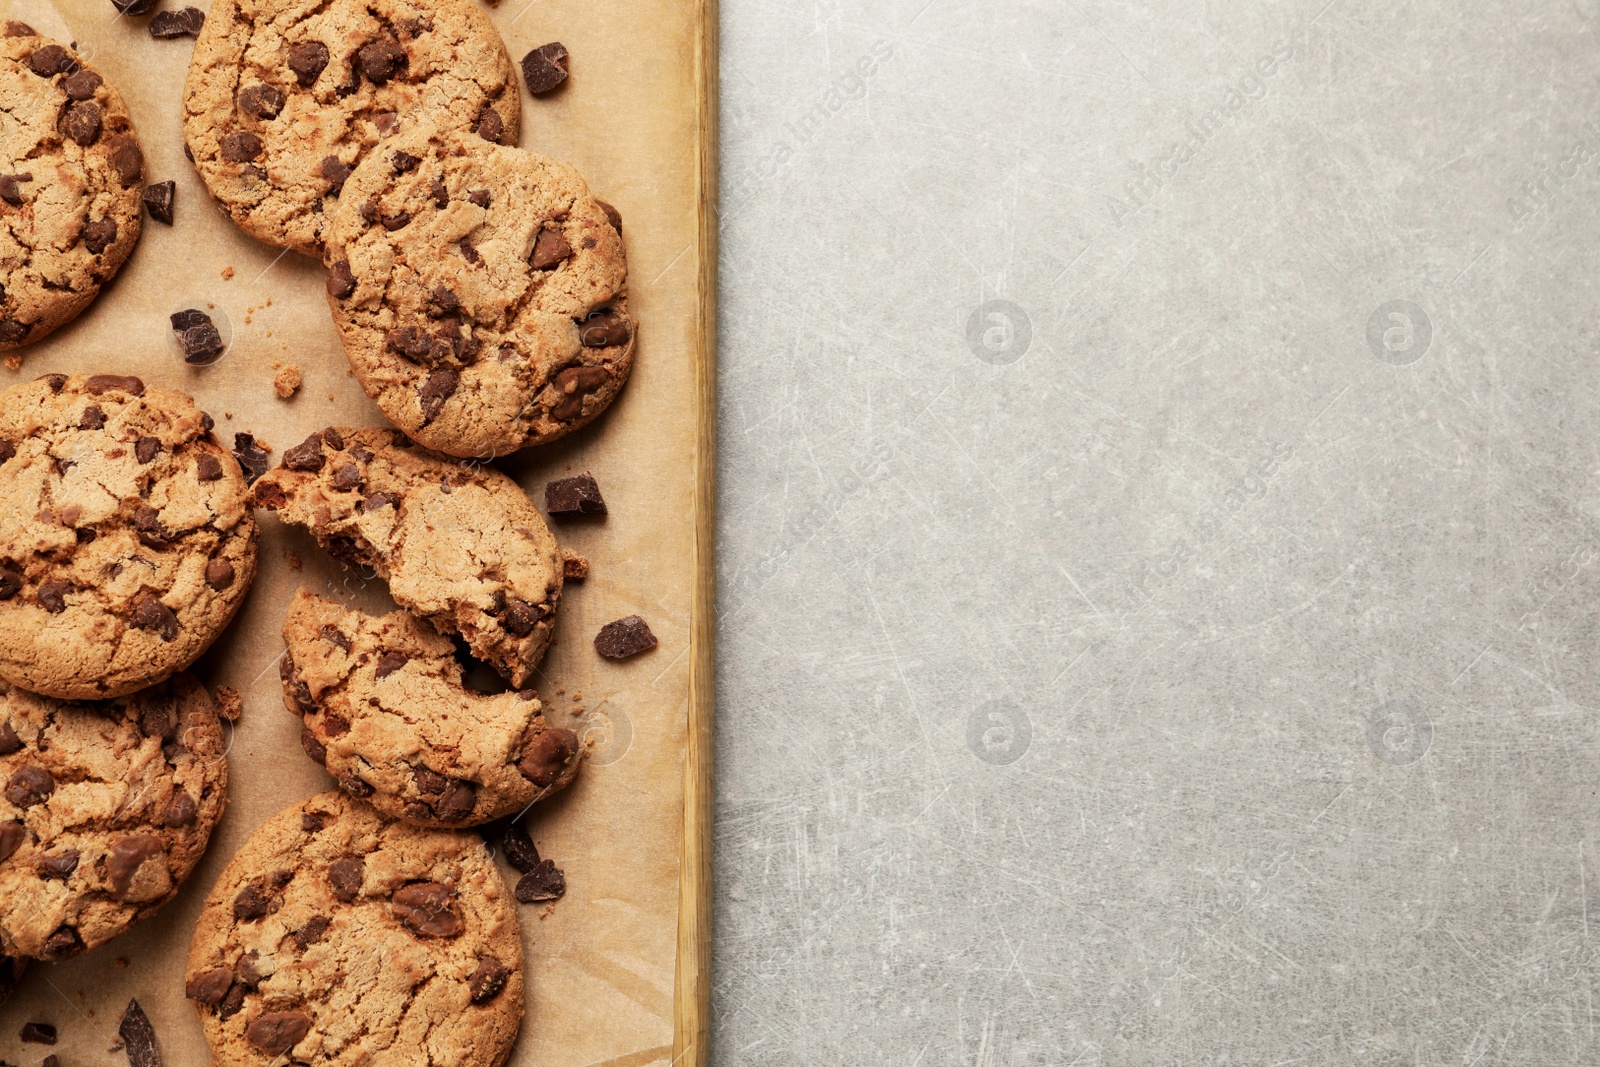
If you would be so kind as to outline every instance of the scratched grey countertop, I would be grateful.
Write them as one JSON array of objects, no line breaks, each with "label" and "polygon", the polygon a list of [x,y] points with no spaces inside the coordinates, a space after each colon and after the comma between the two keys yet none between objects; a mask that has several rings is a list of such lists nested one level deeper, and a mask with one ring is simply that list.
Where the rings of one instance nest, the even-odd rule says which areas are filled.
[{"label": "scratched grey countertop", "polygon": [[720,1065],[1598,1064],[1600,697],[1600,5],[1593,0],[1197,0],[1146,4],[1093,0],[723,0],[720,516],[714,1062]]}]

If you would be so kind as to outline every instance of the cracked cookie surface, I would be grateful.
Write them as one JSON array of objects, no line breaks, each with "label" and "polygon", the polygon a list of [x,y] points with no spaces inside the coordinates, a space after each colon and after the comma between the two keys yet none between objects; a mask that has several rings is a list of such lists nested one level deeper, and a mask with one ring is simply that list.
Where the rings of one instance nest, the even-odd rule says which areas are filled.
[{"label": "cracked cookie surface", "polygon": [[227,771],[224,730],[212,697],[191,675],[182,674],[161,685],[113,702],[80,703],[50,699],[0,684],[0,940],[8,954],[57,961],[96,947],[123,932],[170,900],[197,864],[226,805]]},{"label": "cracked cookie surface", "polygon": [[631,373],[637,327],[626,311],[626,260],[616,210],[594,197],[577,171],[565,163],[458,134],[417,130],[382,144],[350,177],[327,234],[328,299],[348,357],[364,389],[389,419],[424,446],[454,455],[488,458],[554,440],[589,423],[610,405]]},{"label": "cracked cookie surface", "polygon": [[515,481],[493,468],[460,463],[416,446],[400,432],[377,428],[355,430],[329,427],[284,452],[283,465],[264,474],[254,485],[255,501],[289,523],[307,528],[327,551],[347,566],[369,567],[386,580],[395,603],[427,619],[442,634],[459,634],[475,656],[489,662],[517,688],[526,684],[551,639],[563,583],[564,559],[542,516]]},{"label": "cracked cookie surface", "polygon": [[571,730],[546,725],[541,704],[533,690],[484,695],[467,689],[453,643],[404,610],[375,617],[353,611],[301,589],[292,602],[282,631],[288,650],[280,665],[285,707],[303,721],[302,745],[351,795],[361,797],[386,814],[423,825],[470,826],[515,813],[567,786],[581,765],[578,739]]},{"label": "cracked cookie surface", "polygon": [[218,0],[210,9],[195,47],[185,86],[183,126],[187,146],[206,186],[244,232],[267,243],[321,258],[324,229],[351,171],[371,149],[414,127],[456,129],[493,142],[516,143],[521,105],[513,65],[493,24],[473,0]]},{"label": "cracked cookie surface", "polygon": [[291,807],[265,822],[233,858],[205,903],[190,947],[185,992],[197,1009],[216,1064],[262,1066],[286,1062],[330,1065],[449,1064],[453,1067],[491,1067],[502,1062],[516,1036],[523,1010],[522,950],[514,901],[477,834],[427,829],[392,819],[334,790]]},{"label": "cracked cookie surface", "polygon": [[122,95],[76,53],[16,22],[0,22],[0,193],[0,351],[37,341],[81,313],[126,260],[140,235],[144,160]]},{"label": "cracked cookie surface", "polygon": [[185,393],[151,388],[135,377],[104,375],[71,377],[55,374],[0,392],[0,678],[35,692],[66,699],[100,699],[123,695],[166,678],[192,663],[231,620],[255,575],[257,530],[239,463],[211,434],[211,421]]}]

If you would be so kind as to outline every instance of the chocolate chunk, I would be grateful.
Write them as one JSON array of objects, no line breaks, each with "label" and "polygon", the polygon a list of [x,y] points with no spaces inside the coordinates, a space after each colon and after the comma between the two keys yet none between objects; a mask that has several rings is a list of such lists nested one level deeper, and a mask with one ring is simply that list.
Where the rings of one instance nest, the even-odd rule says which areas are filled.
[{"label": "chocolate chunk", "polygon": [[101,76],[91,70],[81,70],[59,81],[58,86],[71,101],[84,101],[92,99],[98,89],[103,83]]},{"label": "chocolate chunk", "polygon": [[559,781],[567,766],[578,754],[578,738],[572,731],[562,728],[550,728],[537,735],[525,751],[517,766],[522,775],[541,788],[549,787]]},{"label": "chocolate chunk", "polygon": [[408,657],[403,653],[395,651],[387,651],[379,659],[375,674],[376,679],[381,680],[398,671],[408,662]]},{"label": "chocolate chunk", "polygon": [[410,212],[403,211],[393,214],[385,214],[380,217],[379,221],[386,231],[393,232],[403,228],[411,222],[413,217]]},{"label": "chocolate chunk", "polygon": [[135,456],[139,464],[144,465],[152,462],[161,451],[161,445],[157,438],[149,436],[142,436],[136,440],[135,449]]},{"label": "chocolate chunk", "polygon": [[442,181],[435,180],[430,186],[430,195],[436,207],[443,208],[448,206],[449,202],[449,196],[447,188]]},{"label": "chocolate chunk", "polygon": [[247,484],[253,483],[270,468],[270,460],[267,454],[255,441],[252,435],[247,433],[235,433],[233,453],[245,473]]},{"label": "chocolate chunk", "polygon": [[607,201],[595,197],[595,201],[600,207],[610,223],[620,236],[622,232],[622,219],[619,211]]},{"label": "chocolate chunk", "polygon": [[314,433],[300,443],[284,452],[283,466],[290,470],[311,472],[320,471],[326,462],[322,449],[322,440],[319,434]]},{"label": "chocolate chunk", "polygon": [[[273,86],[263,83],[255,83],[241,90],[237,98],[239,109],[256,118],[269,120],[278,116],[286,101],[284,94]],[[260,150],[260,142],[257,138],[256,151],[244,159],[254,159]],[[227,153],[227,137],[223,142],[224,158],[228,158]]]},{"label": "chocolate chunk", "polygon": [[517,871],[525,873],[534,869],[541,860],[534,843],[527,833],[514,822],[507,826],[502,840],[503,848],[507,860]]},{"label": "chocolate chunk", "polygon": [[380,491],[369,495],[362,502],[360,506],[363,512],[369,512],[392,506],[397,508],[401,501],[401,497],[396,494]]},{"label": "chocolate chunk", "polygon": [[319,171],[321,177],[330,182],[330,195],[339,195],[345,183],[353,171],[353,167],[346,165],[335,156],[327,156],[320,162]]},{"label": "chocolate chunk", "polygon": [[0,601],[12,599],[19,593],[24,583],[23,575],[10,567],[0,567]]},{"label": "chocolate chunk", "polygon": [[449,368],[439,368],[432,372],[419,390],[419,400],[424,417],[429,420],[437,417],[449,397],[453,395],[459,385],[459,375]]},{"label": "chocolate chunk", "polygon": [[0,438],[0,463],[15,457],[15,445],[8,440]]},{"label": "chocolate chunk", "polygon": [[400,174],[406,173],[414,169],[420,162],[420,158],[401,151],[396,151],[390,155],[390,161],[395,173]]},{"label": "chocolate chunk", "polygon": [[481,113],[476,128],[476,134],[488,142],[498,144],[503,137],[505,128],[504,121],[498,113],[492,107],[485,107]]},{"label": "chocolate chunk", "polygon": [[287,64],[296,77],[298,84],[302,87],[310,87],[317,79],[326,67],[329,60],[329,50],[321,42],[311,41],[292,46],[287,52]]},{"label": "chocolate chunk", "polygon": [[[20,178],[15,175],[0,176],[0,200],[15,206],[20,206],[23,202],[23,195],[19,184]],[[0,291],[1,296],[4,291]]]},{"label": "chocolate chunk", "polygon": [[[66,375],[58,373],[47,373],[36,380],[45,381],[53,394],[59,394],[64,387],[68,379]],[[90,381],[95,380],[91,377]]]},{"label": "chocolate chunk", "polygon": [[438,319],[453,315],[461,309],[458,295],[446,286],[438,285],[430,293],[428,299],[427,314],[432,318]]},{"label": "chocolate chunk", "polygon": [[382,85],[388,82],[408,60],[404,50],[397,42],[389,40],[378,40],[365,45],[357,52],[357,60],[362,74],[376,85]]},{"label": "chocolate chunk", "polygon": [[5,822],[0,822],[0,863],[4,862],[14,854],[27,839],[28,833],[23,823],[17,820],[10,820]]},{"label": "chocolate chunk", "polygon": [[470,816],[475,808],[476,790],[472,783],[462,780],[452,780],[446,787],[441,798],[434,806],[439,817],[445,821],[458,822]]},{"label": "chocolate chunk", "polygon": [[80,853],[76,850],[65,850],[65,851],[41,857],[38,864],[38,872],[41,878],[55,878],[63,881],[67,880],[78,867],[80,860]]},{"label": "chocolate chunk", "polygon": [[57,1042],[57,1031],[55,1026],[47,1022],[31,1021],[23,1025],[20,1032],[20,1038],[23,1042],[53,1045]]},{"label": "chocolate chunk", "polygon": [[352,647],[352,643],[349,637],[336,627],[330,624],[322,627],[319,632],[319,637],[348,653]]},{"label": "chocolate chunk", "polygon": [[41,584],[36,591],[37,602],[49,613],[58,614],[64,611],[67,606],[65,597],[75,591],[72,583],[65,581],[54,581]]},{"label": "chocolate chunk", "polygon": [[545,859],[540,861],[532,870],[522,875],[514,889],[514,894],[517,900],[523,903],[531,903],[557,900],[564,895],[566,887],[564,874],[551,860]]},{"label": "chocolate chunk", "polygon": [[345,444],[344,439],[338,430],[333,427],[328,427],[321,431],[322,438],[329,448],[335,451],[343,451]]},{"label": "chocolate chunk", "polygon": [[592,515],[607,515],[607,508],[595,479],[589,472],[580,475],[548,482],[545,489],[546,511],[553,516]]},{"label": "chocolate chunk", "polygon": [[112,843],[106,862],[106,872],[116,896],[125,897],[133,887],[134,880],[139,870],[149,862],[159,857],[164,866],[166,859],[165,843],[159,836],[145,834],[122,837]]},{"label": "chocolate chunk", "polygon": [[547,228],[540,231],[529,260],[533,269],[542,271],[554,269],[572,255],[572,248],[559,229]]},{"label": "chocolate chunk", "polygon": [[482,1005],[493,1001],[505,987],[510,973],[495,957],[483,957],[468,979],[470,1002],[475,1005]]},{"label": "chocolate chunk", "polygon": [[334,896],[339,900],[345,902],[353,901],[360,894],[364,877],[364,859],[360,857],[346,856],[333,862],[328,869],[328,877]]},{"label": "chocolate chunk", "polygon": [[163,825],[170,828],[176,828],[193,825],[198,815],[198,805],[185,789],[177,788],[169,801],[163,816]]},{"label": "chocolate chunk", "polygon": [[131,1067],[161,1067],[162,1061],[153,1027],[137,1000],[133,999],[129,1003],[119,1025],[118,1033],[121,1038]]},{"label": "chocolate chunk", "polygon": [[170,708],[157,704],[149,704],[141,715],[139,726],[141,733],[148,738],[170,739],[176,730]]},{"label": "chocolate chunk", "polygon": [[639,615],[631,615],[603,626],[594,640],[595,649],[603,656],[614,659],[630,657],[656,647],[657,640],[646,623]]},{"label": "chocolate chunk", "polygon": [[333,489],[340,491],[349,491],[359,488],[362,480],[361,469],[354,462],[345,462],[334,469],[330,483]]},{"label": "chocolate chunk", "polygon": [[13,318],[5,317],[0,319],[0,343],[12,344],[21,341],[27,337],[32,327]]},{"label": "chocolate chunk", "polygon": [[326,812],[306,812],[302,814],[301,821],[303,831],[315,834],[326,828],[334,822],[333,814]]},{"label": "chocolate chunk", "polygon": [[579,323],[580,341],[584,347],[593,348],[615,347],[625,344],[631,336],[631,326],[626,316],[610,308],[594,311],[584,320]]},{"label": "chocolate chunk", "polygon": [[522,58],[521,65],[524,81],[530,94],[538,95],[552,91],[567,79],[569,71],[569,52],[560,42],[553,42],[530,51]]},{"label": "chocolate chunk", "polygon": [[268,1055],[276,1057],[285,1054],[297,1043],[305,1038],[310,1031],[313,1019],[304,1011],[280,1011],[263,1014],[250,1023],[245,1030],[245,1040]]},{"label": "chocolate chunk", "polygon": [[349,264],[348,260],[340,260],[333,264],[325,280],[325,288],[327,293],[337,299],[345,299],[351,296],[355,290],[357,283]]},{"label": "chocolate chunk", "polygon": [[191,308],[170,314],[169,320],[184,355],[185,362],[192,364],[206,363],[220,356],[225,347],[218,329],[209,315],[198,309]]},{"label": "chocolate chunk", "polygon": [[152,19],[148,27],[150,35],[157,39],[174,39],[184,37],[198,37],[204,23],[204,13],[195,7],[186,7],[181,10],[172,12],[159,12]]},{"label": "chocolate chunk", "polygon": [[142,16],[155,7],[159,0],[111,0],[114,7],[122,14],[136,16]]},{"label": "chocolate chunk", "polygon": [[72,102],[61,119],[62,132],[81,147],[89,147],[98,141],[103,127],[103,117],[101,107],[92,100]]},{"label": "chocolate chunk", "polygon": [[210,1007],[221,1003],[233,983],[233,971],[228,968],[215,968],[198,973],[185,983],[185,997]]},{"label": "chocolate chunk", "polygon": [[142,201],[145,209],[152,218],[170,226],[173,221],[173,204],[175,193],[175,181],[166,181],[147,186],[142,195]]},{"label": "chocolate chunk", "polygon": [[307,727],[303,727],[301,733],[301,741],[302,747],[311,760],[321,766],[326,766],[326,748],[311,730]]},{"label": "chocolate chunk", "polygon": [[0,756],[12,755],[23,748],[23,743],[10,722],[0,722]]},{"label": "chocolate chunk", "polygon": [[124,392],[136,396],[142,396],[145,391],[145,384],[139,377],[102,374],[90,376],[84,383],[84,390],[91,395],[99,396],[107,392]]},{"label": "chocolate chunk", "polygon": [[509,600],[505,612],[504,620],[507,631],[518,637],[522,637],[532,632],[540,615],[533,606],[527,602],[519,599]]},{"label": "chocolate chunk", "polygon": [[249,162],[258,158],[263,150],[263,144],[258,136],[247,131],[239,131],[223,137],[219,144],[220,154],[224,161],[239,163]]},{"label": "chocolate chunk", "polygon": [[99,255],[116,242],[119,229],[115,220],[107,218],[91,221],[85,225],[81,234],[84,245],[92,254]]},{"label": "chocolate chunk", "polygon": [[413,769],[413,777],[418,790],[425,795],[434,796],[442,794],[445,790],[449,781],[444,775],[424,766],[420,766]]},{"label": "chocolate chunk", "polygon": [[79,418],[78,428],[82,430],[99,430],[104,427],[106,420],[103,410],[98,405],[89,405]]},{"label": "chocolate chunk", "polygon": [[235,919],[242,922],[256,921],[277,910],[282,904],[273,894],[258,883],[249,883],[236,894],[232,904],[232,911]]},{"label": "chocolate chunk", "polygon": [[110,160],[122,187],[126,188],[141,180],[143,173],[143,156],[137,141],[132,134],[119,134],[107,143],[110,150]]},{"label": "chocolate chunk", "polygon": [[243,1007],[245,997],[247,993],[247,988],[244,984],[236,982],[229,990],[218,1007],[218,1019],[226,1020],[237,1014]]},{"label": "chocolate chunk", "polygon": [[50,77],[58,73],[75,73],[79,66],[64,47],[53,43],[42,46],[33,52],[29,58],[29,64],[32,72],[41,77]]},{"label": "chocolate chunk", "polygon": [[11,37],[38,36],[37,31],[28,24],[17,20],[13,20],[6,23],[0,36]]},{"label": "chocolate chunk", "polygon": [[454,892],[447,886],[434,882],[415,882],[407,885],[396,891],[391,898],[391,905],[394,916],[415,936],[427,938],[445,938],[457,936],[463,928],[463,920],[454,907]]},{"label": "chocolate chunk", "polygon": [[462,238],[458,243],[458,247],[462,255],[469,264],[475,265],[481,263],[481,257],[468,238]]},{"label": "chocolate chunk", "polygon": [[203,453],[197,458],[196,471],[198,480],[204,482],[216,481],[223,477],[223,466],[217,457],[209,453]]},{"label": "chocolate chunk", "polygon": [[567,368],[556,375],[553,384],[561,398],[550,410],[550,417],[558,421],[566,421],[579,417],[582,413],[583,400],[589,394],[601,388],[610,381],[610,372],[604,367],[579,366]]},{"label": "chocolate chunk", "polygon": [[489,190],[485,189],[478,189],[469,192],[468,198],[473,204],[486,209],[490,206],[491,200],[491,195]]},{"label": "chocolate chunk", "polygon": [[215,558],[208,561],[205,571],[205,580],[208,586],[214,590],[220,591],[231,586],[235,578],[235,569],[228,560]]},{"label": "chocolate chunk", "polygon": [[82,953],[86,947],[76,929],[69,925],[63,925],[51,934],[44,944],[44,959],[58,961],[73,957]]},{"label": "chocolate chunk", "polygon": [[324,916],[314,916],[298,931],[293,935],[297,947],[303,952],[311,945],[321,941],[326,934],[331,925],[331,918]]}]

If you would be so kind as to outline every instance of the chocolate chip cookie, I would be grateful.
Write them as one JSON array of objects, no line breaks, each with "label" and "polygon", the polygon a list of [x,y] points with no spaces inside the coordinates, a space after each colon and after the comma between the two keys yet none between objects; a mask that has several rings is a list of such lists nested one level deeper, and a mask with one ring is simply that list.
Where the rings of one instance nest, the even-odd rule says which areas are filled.
[{"label": "chocolate chip cookie", "polygon": [[186,993],[199,1013],[215,1063],[229,1065],[303,1063],[337,1067],[376,1064],[447,1064],[453,1067],[494,1067],[508,1054],[523,1013],[522,950],[514,902],[479,835],[416,827],[333,790],[291,807],[265,822],[228,864],[207,900],[194,934],[187,966]]},{"label": "chocolate chip cookie", "polygon": [[17,22],[0,22],[0,181],[0,351],[39,340],[82,312],[127,259],[140,234],[144,160],[122,95],[76,53]]},{"label": "chocolate chip cookie", "polygon": [[182,392],[148,388],[136,377],[106,375],[69,377],[55,373],[0,393],[0,679],[64,700],[117,697],[164,679],[192,663],[231,620],[255,574],[257,533],[244,477],[235,458],[213,437],[211,420]]},{"label": "chocolate chip cookie", "polygon": [[83,703],[54,700],[0,684],[0,946],[13,955],[49,960],[68,958],[112,939],[171,899],[199,860],[225,807],[228,772],[223,727],[214,702],[203,686],[186,673],[133,696],[110,702]]},{"label": "chocolate chip cookie", "polygon": [[424,825],[477,825],[518,811],[566,786],[576,776],[580,761],[578,739],[571,730],[547,726],[540,701],[532,690],[487,695],[466,689],[453,643],[404,610],[372,618],[301,589],[293,600],[282,631],[288,649],[280,664],[285,706],[303,720],[302,743],[308,754],[326,768],[348,794],[364,798],[386,814]]},{"label": "chocolate chip cookie", "polygon": [[285,451],[282,465],[264,474],[253,486],[257,505],[276,511],[284,521],[307,528],[335,558],[352,567],[369,567],[386,580],[397,604],[427,619],[442,634],[460,634],[475,656],[489,662],[517,688],[526,684],[550,640],[563,584],[563,558],[540,513],[515,482],[492,468],[462,464],[415,446],[402,434],[387,429],[328,429]]},{"label": "chocolate chip cookie", "polygon": [[512,62],[491,22],[475,0],[328,0],[315,4],[284,0],[217,0],[210,8],[197,41],[185,87],[183,126],[188,149],[207,187],[242,230],[261,241],[320,257],[326,225],[352,169],[369,153],[415,127],[460,130],[487,143],[516,143],[520,103]]},{"label": "chocolate chip cookie", "polygon": [[567,164],[459,134],[418,129],[380,145],[350,177],[327,232],[328,297],[348,358],[365,390],[389,419],[422,445],[453,455],[487,458],[558,438],[592,421],[611,403],[631,372],[636,328],[625,307],[626,262],[615,210],[593,197],[581,176]]}]

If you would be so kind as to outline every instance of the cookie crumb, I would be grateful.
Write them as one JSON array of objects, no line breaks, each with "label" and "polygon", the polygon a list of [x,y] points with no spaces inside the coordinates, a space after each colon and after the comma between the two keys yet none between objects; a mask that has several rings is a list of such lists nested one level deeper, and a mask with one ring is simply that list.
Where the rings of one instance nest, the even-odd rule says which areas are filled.
[{"label": "cookie crumb", "polygon": [[586,557],[575,555],[568,555],[563,558],[564,579],[570,581],[580,581],[586,579],[589,573],[589,562]]},{"label": "cookie crumb", "polygon": [[5,364],[7,368],[13,371],[19,370],[22,366],[23,360],[21,355],[12,352],[5,357]]},{"label": "cookie crumb", "polygon": [[290,363],[280,367],[275,375],[273,385],[277,396],[282,399],[288,399],[294,395],[301,386],[303,378],[301,370],[296,364]]},{"label": "cookie crumb", "polygon": [[302,569],[303,563],[300,557],[295,552],[287,552],[286,557],[288,564],[292,569],[297,571]]},{"label": "cookie crumb", "polygon": [[227,266],[222,269],[221,276],[224,280],[231,280],[234,276],[235,272],[233,266]]},{"label": "cookie crumb", "polygon": [[[242,694],[234,687],[222,686],[217,689],[217,700],[220,716],[227,722],[237,722],[242,714],[244,705]],[[119,966],[127,966],[126,960],[118,960]]]}]

